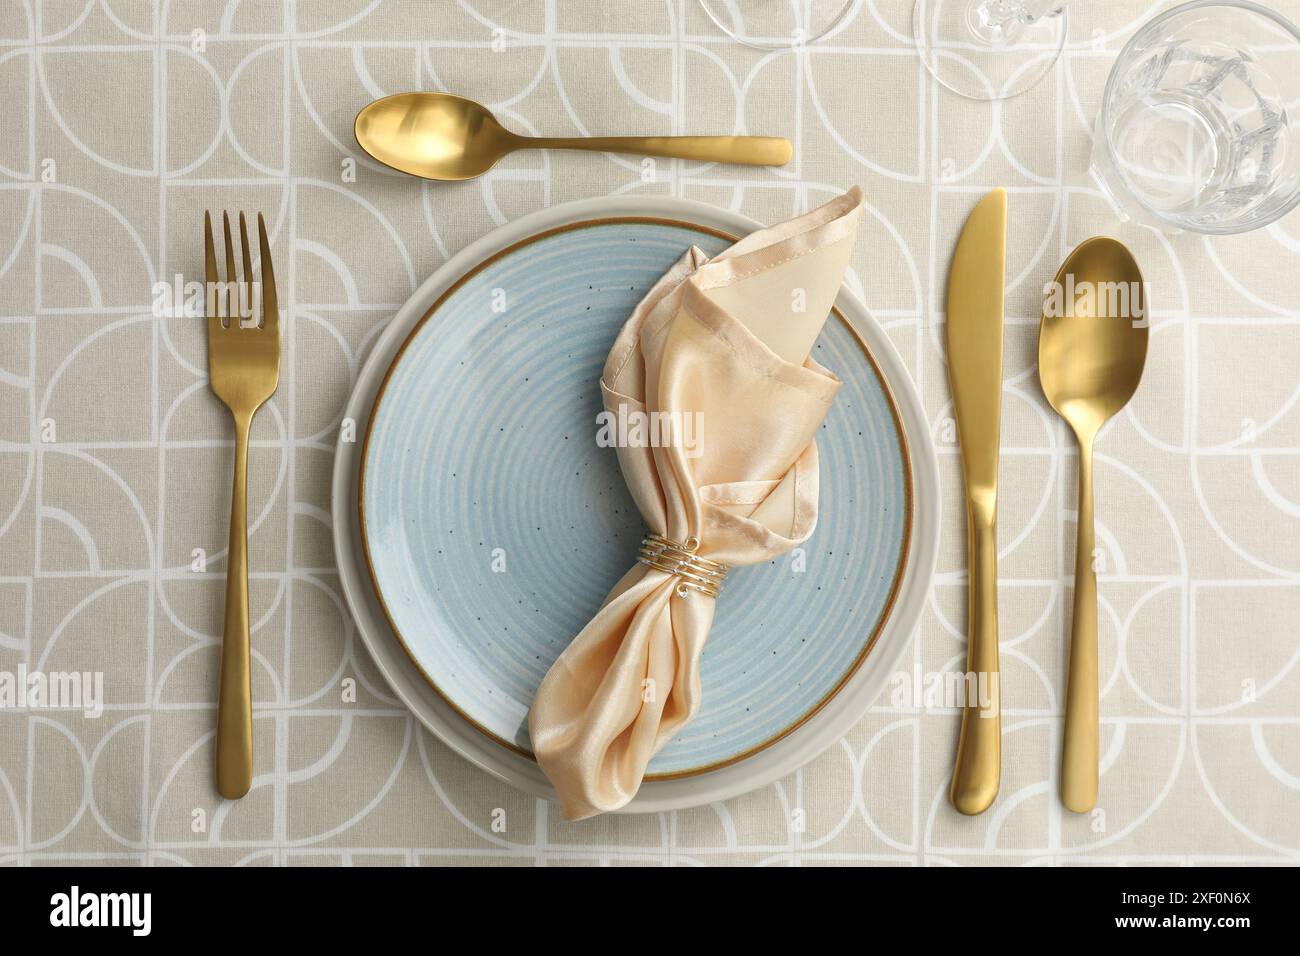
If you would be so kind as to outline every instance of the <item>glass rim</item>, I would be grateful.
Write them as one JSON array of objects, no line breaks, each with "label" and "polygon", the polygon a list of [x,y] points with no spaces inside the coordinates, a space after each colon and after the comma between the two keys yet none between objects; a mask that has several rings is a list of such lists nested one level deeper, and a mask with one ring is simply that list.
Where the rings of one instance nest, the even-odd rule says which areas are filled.
[{"label": "glass rim", "polygon": [[[1160,13],[1138,28],[1116,55],[1105,84],[1094,135],[1110,162],[1117,163],[1109,137],[1102,132],[1106,125],[1103,121],[1110,111],[1110,97],[1120,63],[1133,49],[1140,38],[1169,19],[1200,8],[1217,7],[1233,10],[1242,10],[1262,16],[1279,26],[1300,48],[1300,28],[1283,15],[1251,0],[1191,0]],[[1232,235],[1251,231],[1270,225],[1293,210],[1300,202],[1300,188],[1294,195],[1266,218],[1256,222],[1230,226],[1204,226],[1190,227],[1153,209],[1134,195],[1134,199],[1152,218],[1182,231],[1213,235]]]},{"label": "glass rim", "polygon": [[829,24],[814,36],[798,38],[794,40],[777,43],[738,34],[734,32],[720,20],[711,7],[709,0],[700,0],[700,6],[706,15],[720,31],[734,41],[751,48],[770,52],[777,51],[797,50],[801,45],[805,47],[823,40],[843,25],[850,11],[860,4],[860,0],[844,0],[842,5]]}]

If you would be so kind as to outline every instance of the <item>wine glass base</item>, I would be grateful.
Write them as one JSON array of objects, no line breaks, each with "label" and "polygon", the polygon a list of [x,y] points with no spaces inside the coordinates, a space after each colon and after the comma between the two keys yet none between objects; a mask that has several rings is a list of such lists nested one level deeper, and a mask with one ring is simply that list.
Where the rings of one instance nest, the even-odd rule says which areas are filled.
[{"label": "wine glass base", "polygon": [[718,28],[737,42],[755,49],[768,50],[788,50],[810,45],[824,38],[838,27],[853,9],[853,0],[799,0],[798,4],[787,0],[752,0],[738,5],[732,0],[698,0],[706,15]]},{"label": "wine glass base", "polygon": [[974,0],[917,0],[913,15],[913,28],[917,51],[929,72],[947,88],[967,98],[989,101],[1009,98],[1027,91],[1052,70],[1064,45],[1067,29],[1067,12],[1022,25],[1010,42],[999,43],[982,38],[973,28],[970,13]]}]

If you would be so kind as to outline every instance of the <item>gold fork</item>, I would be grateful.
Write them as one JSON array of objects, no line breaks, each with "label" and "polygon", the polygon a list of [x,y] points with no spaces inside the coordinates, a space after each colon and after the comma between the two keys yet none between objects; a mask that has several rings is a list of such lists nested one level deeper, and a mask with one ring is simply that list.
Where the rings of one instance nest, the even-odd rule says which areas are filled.
[{"label": "gold fork", "polygon": [[247,794],[252,782],[253,749],[247,555],[247,461],[250,426],[255,412],[277,390],[279,365],[279,321],[272,263],[263,216],[258,214],[261,283],[261,317],[257,325],[243,326],[242,317],[251,317],[253,310],[252,268],[244,214],[239,214],[243,280],[237,280],[229,216],[223,213],[227,283],[220,285],[210,215],[205,211],[204,227],[209,368],[212,391],[229,409],[234,420],[235,450],[223,643],[221,657],[216,742],[217,789],[224,798],[237,799]]}]

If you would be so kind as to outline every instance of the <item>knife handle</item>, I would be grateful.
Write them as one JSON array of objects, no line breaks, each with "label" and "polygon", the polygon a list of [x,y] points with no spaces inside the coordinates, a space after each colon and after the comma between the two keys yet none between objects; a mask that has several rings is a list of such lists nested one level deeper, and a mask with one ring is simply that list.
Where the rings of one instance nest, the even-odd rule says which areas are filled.
[{"label": "knife handle", "polygon": [[963,712],[957,755],[950,791],[951,802],[959,812],[969,815],[980,814],[991,805],[998,792],[1000,777],[1000,710],[996,574],[997,545],[995,519],[978,517],[974,508],[968,508],[969,583],[968,612],[967,700]]}]

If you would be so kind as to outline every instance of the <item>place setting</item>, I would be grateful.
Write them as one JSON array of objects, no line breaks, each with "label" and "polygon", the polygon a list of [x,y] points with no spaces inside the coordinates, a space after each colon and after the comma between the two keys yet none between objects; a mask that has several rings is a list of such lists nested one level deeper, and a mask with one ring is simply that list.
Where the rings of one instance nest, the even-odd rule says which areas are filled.
[{"label": "place setting", "polygon": [[[1069,0],[704,0],[513,3],[43,3],[0,14],[0,70],[9,88],[0,172],[0,482],[12,492],[0,511],[0,863],[42,876],[15,881],[17,921],[138,936],[176,936],[198,888],[184,873],[120,877],[120,867],[240,867],[254,918],[295,905],[314,887],[308,868],[392,867],[880,867],[881,901],[926,900],[948,867],[1013,867],[1026,872],[947,897],[964,924],[1010,898],[1041,919],[1069,897],[1081,928],[1247,928],[1268,904],[1239,869],[1300,863],[1295,814],[1300,530],[1300,310],[1300,9],[1293,0],[1167,0],[1154,4],[1086,4]],[[356,913],[427,903],[441,883],[399,872],[336,882]],[[357,916],[293,924],[340,940],[374,928]],[[256,868],[303,867],[290,889],[264,893]]]},{"label": "place setting", "polygon": [[[710,205],[678,198],[604,197],[559,204],[518,218],[471,243],[424,280],[371,348],[343,415],[362,437],[337,445],[331,504],[340,581],[359,636],[402,702],[452,750],[505,782],[559,803],[567,818],[688,808],[737,796],[787,776],[852,730],[898,667],[927,600],[935,571],[941,509],[964,507],[968,521],[967,684],[949,794],[955,810],[982,814],[998,797],[1001,757],[997,528],[1006,243],[1017,199],[998,188],[974,205],[952,252],[945,297],[947,362],[965,494],[941,487],[926,411],[901,355],[844,281],[867,196],[856,185],[806,213],[768,226]],[[1281,17],[1250,4],[1191,3],[1160,15],[1136,33],[1114,63],[1097,122],[1092,171],[1121,216],[1162,229],[1225,234],[1259,227],[1293,207],[1300,192],[1300,151],[1282,90],[1295,84],[1254,53],[1297,34]],[[1095,807],[1099,785],[1099,705],[1092,443],[1138,389],[1149,345],[1148,293],[1138,263],[1121,242],[1101,235],[1077,245],[1045,287],[1037,366],[1043,396],[1078,438],[1077,532],[1060,776],[1061,803],[1080,814]],[[277,302],[264,222],[258,214],[260,315],[229,321],[236,298],[247,305],[254,271],[243,213],[237,262],[229,217],[222,217],[228,293],[208,322],[212,385],[236,422],[235,482],[216,755],[220,793],[238,799],[253,780],[244,479],[249,422],[276,387]],[[789,140],[768,136],[522,137],[466,95],[422,90],[389,94],[361,108],[353,125],[357,145],[381,165],[434,183],[479,178],[517,149],[585,150],[779,168],[793,157]],[[920,3],[915,8],[918,53],[945,87],[976,100],[1016,96],[1049,74],[1064,33],[1065,4]],[[219,278],[210,218],[204,234],[208,283]]]}]

